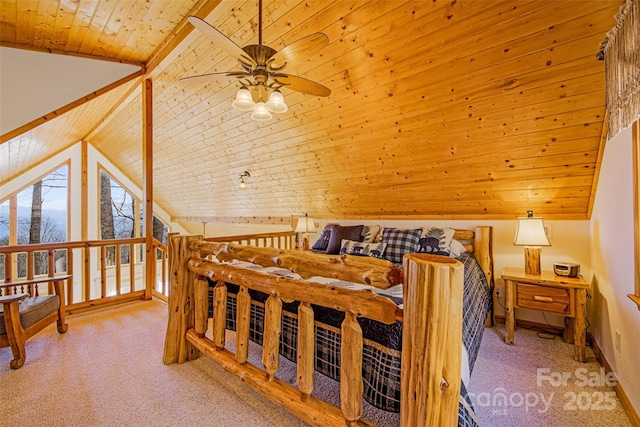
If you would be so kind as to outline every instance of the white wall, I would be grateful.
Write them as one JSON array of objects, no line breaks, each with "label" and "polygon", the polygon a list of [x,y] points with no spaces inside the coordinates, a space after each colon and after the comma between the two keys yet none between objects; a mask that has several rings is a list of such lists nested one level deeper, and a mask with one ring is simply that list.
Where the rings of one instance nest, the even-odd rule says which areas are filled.
[{"label": "white wall", "polygon": [[[626,295],[634,292],[634,244],[632,160],[632,133],[630,127],[606,143],[591,222],[592,270],[593,268],[591,311],[591,331],[594,338],[614,372],[618,375],[620,384],[627,394],[636,411],[640,412],[640,313],[637,307]],[[615,336],[616,330],[621,334],[620,351],[615,349]]]}]

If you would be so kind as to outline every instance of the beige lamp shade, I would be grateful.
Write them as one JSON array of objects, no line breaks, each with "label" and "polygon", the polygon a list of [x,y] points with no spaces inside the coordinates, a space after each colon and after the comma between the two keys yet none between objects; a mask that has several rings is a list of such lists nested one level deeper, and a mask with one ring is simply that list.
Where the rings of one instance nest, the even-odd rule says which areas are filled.
[{"label": "beige lamp shade", "polygon": [[308,233],[316,231],[314,223],[314,218],[306,216],[304,217],[299,217],[294,232],[301,233],[301,237],[300,244],[299,248],[304,251],[309,250],[309,237]]},{"label": "beige lamp shade", "polygon": [[551,246],[545,232],[543,220],[541,217],[526,217],[522,218],[518,218],[516,233],[514,239],[513,244],[517,246]]},{"label": "beige lamp shade", "polygon": [[314,223],[314,219],[311,217],[306,216],[304,217],[299,217],[298,220],[295,231],[297,233],[311,233],[316,232],[315,226]]}]

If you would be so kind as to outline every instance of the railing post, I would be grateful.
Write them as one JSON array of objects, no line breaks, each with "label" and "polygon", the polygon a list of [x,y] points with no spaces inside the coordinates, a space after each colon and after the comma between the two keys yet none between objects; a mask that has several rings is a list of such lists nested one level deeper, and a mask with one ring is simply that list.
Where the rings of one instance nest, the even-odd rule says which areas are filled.
[{"label": "railing post", "polygon": [[83,285],[82,300],[86,301],[91,299],[91,247],[85,243],[85,245],[82,249],[83,257]]},{"label": "railing post", "polygon": [[453,258],[423,254],[405,255],[403,262],[404,276],[404,318],[402,340],[401,409],[401,426],[449,426],[457,423],[461,370],[463,269],[463,264]]},{"label": "railing post", "polygon": [[[67,305],[73,304],[73,299],[74,285],[73,278],[71,278],[66,281],[67,288],[66,286],[66,291],[65,295],[67,299]],[[73,248],[67,248],[67,269],[66,274],[72,276],[74,271],[73,264]]]},{"label": "railing post", "polygon": [[134,244],[130,244],[129,247],[129,260],[130,290],[132,293],[135,289],[135,253],[136,245]]},{"label": "railing post", "polygon": [[192,241],[201,240],[203,236],[172,236],[169,243],[170,263],[170,280],[169,313],[163,360],[164,364],[180,363],[198,358],[200,353],[195,347],[186,340],[186,331],[195,327],[195,296],[194,287],[196,275],[189,271],[188,262],[190,258],[198,253],[191,250],[189,246]]},{"label": "railing post", "polygon": [[[117,244],[115,247],[115,266],[116,270],[115,281],[115,289],[116,295],[121,295],[121,245]],[[130,287],[129,293],[133,291]]]},{"label": "railing post", "polygon": [[[48,275],[51,277],[55,276],[55,255],[54,257],[55,252],[54,249],[50,249],[47,251],[48,259]],[[48,287],[48,295],[52,295],[54,292],[54,286],[53,282],[49,282]]]},{"label": "railing post", "polygon": [[100,274],[101,282],[100,280],[101,286],[101,298],[105,298],[107,293],[107,279],[106,266],[107,262],[106,257],[106,246],[100,246]]}]

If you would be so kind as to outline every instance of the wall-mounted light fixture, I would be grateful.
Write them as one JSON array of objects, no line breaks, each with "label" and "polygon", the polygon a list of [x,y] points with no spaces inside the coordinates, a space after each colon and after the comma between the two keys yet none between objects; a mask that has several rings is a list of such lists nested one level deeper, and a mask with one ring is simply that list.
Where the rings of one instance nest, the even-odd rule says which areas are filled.
[{"label": "wall-mounted light fixture", "polygon": [[243,190],[246,189],[247,186],[246,179],[250,177],[251,176],[249,172],[248,171],[244,171],[240,176],[239,178],[240,180],[239,189]]}]

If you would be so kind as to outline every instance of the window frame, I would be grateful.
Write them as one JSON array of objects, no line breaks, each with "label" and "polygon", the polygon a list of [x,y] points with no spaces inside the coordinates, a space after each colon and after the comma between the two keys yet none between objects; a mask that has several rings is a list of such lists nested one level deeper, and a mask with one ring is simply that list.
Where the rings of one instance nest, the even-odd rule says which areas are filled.
[{"label": "window frame", "polygon": [[634,301],[640,311],[640,120],[636,120],[632,126],[633,173],[634,210],[633,214],[634,220],[634,251],[635,255],[634,260],[634,293],[627,296]]}]

